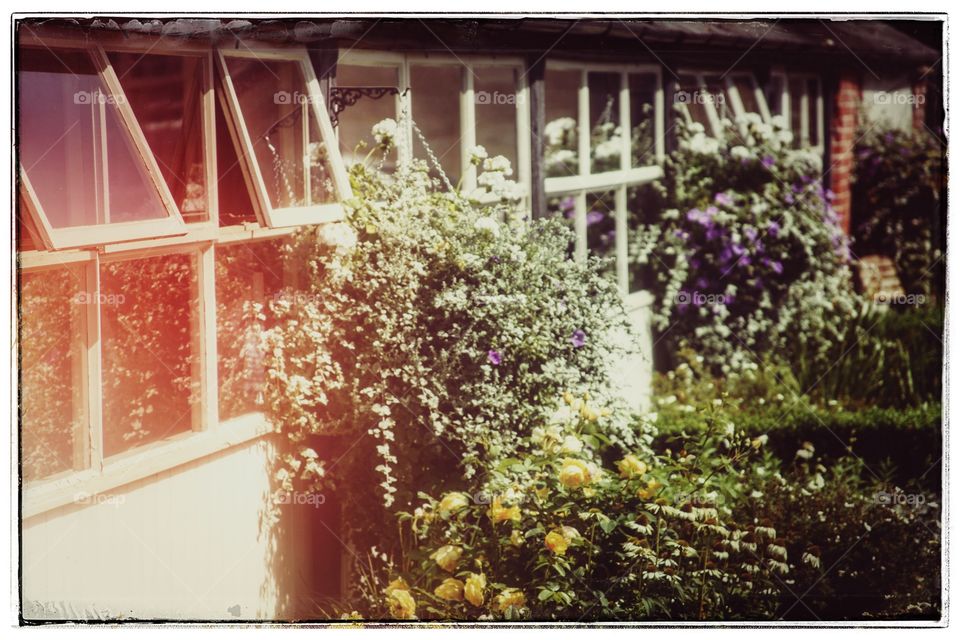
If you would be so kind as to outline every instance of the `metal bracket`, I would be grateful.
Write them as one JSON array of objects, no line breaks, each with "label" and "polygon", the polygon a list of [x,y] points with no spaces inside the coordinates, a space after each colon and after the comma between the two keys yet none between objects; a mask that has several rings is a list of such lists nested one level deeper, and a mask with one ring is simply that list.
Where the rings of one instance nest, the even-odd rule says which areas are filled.
[{"label": "metal bracket", "polygon": [[362,98],[379,99],[388,95],[402,95],[398,87],[331,87],[329,91],[329,114],[332,126],[336,128],[339,122],[339,116],[347,107],[355,105]]}]

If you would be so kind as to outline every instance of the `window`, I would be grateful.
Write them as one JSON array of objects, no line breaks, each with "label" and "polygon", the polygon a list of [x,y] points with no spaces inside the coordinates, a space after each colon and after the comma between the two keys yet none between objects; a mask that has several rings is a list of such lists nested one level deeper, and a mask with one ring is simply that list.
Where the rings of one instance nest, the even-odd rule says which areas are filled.
[{"label": "window", "polygon": [[824,132],[823,97],[820,79],[816,75],[797,73],[786,73],[780,71],[772,74],[767,94],[776,96],[776,104],[771,103],[771,112],[784,118],[793,134],[793,143],[796,148],[813,148],[822,151]]},{"label": "window", "polygon": [[753,75],[749,73],[731,73],[726,75],[704,72],[686,72],[680,74],[675,102],[680,108],[683,116],[688,123],[696,122],[701,124],[709,135],[720,138],[725,120],[733,122],[749,113],[756,113],[767,123],[771,117],[765,94],[759,88]]},{"label": "window", "polygon": [[[363,97],[339,114],[340,148],[350,155],[359,142],[369,139],[372,125],[389,116],[400,123],[398,159],[415,157],[428,162],[433,177],[440,177],[427,150],[427,146],[453,187],[470,194],[477,188],[477,169],[469,163],[470,150],[476,145],[483,145],[490,156],[502,155],[511,161],[517,183],[529,194],[529,116],[522,62],[518,60],[485,58],[479,59],[439,56],[411,56],[376,52],[351,51],[346,53],[337,68],[336,84],[340,87],[398,86],[400,93],[391,103],[387,97],[376,99]],[[357,162],[364,156],[351,156]],[[405,120],[404,113],[413,117]]]},{"label": "window", "polygon": [[625,295],[630,294],[627,250],[628,218],[628,192],[637,186],[650,183],[662,174],[659,163],[664,157],[663,96],[659,67],[637,67],[630,68],[549,61],[545,76],[544,168],[549,211],[567,220],[575,232],[575,242],[570,252],[579,260],[591,255],[609,259],[607,272],[618,284]]},{"label": "window", "polygon": [[210,221],[210,211],[214,208],[215,182],[209,172],[211,162],[206,156],[206,150],[213,148],[204,125],[205,119],[212,117],[213,89],[209,54],[179,55],[166,55],[138,52],[108,52],[108,57],[159,167],[161,173],[186,223]]},{"label": "window", "polygon": [[255,52],[248,50],[220,50],[218,54],[224,79],[224,91],[235,140],[250,183],[254,186],[255,202],[264,225],[274,227],[293,226],[337,220],[343,216],[341,201],[350,197],[349,182],[309,58],[305,52]]},{"label": "window", "polygon": [[22,196],[46,247],[55,249],[185,233],[184,223],[109,63],[102,50],[54,49],[27,46],[19,49],[17,77],[20,101],[31,108],[18,110],[19,155]]}]

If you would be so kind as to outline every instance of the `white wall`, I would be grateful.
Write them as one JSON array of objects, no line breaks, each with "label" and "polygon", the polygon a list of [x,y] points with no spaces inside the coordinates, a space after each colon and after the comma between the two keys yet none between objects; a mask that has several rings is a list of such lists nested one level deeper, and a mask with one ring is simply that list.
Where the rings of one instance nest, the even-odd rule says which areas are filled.
[{"label": "white wall", "polygon": [[918,98],[913,95],[911,84],[908,77],[888,78],[878,79],[868,74],[864,79],[862,91],[862,103],[867,121],[882,127],[895,128],[908,131],[912,128],[914,103]]},{"label": "white wall", "polygon": [[629,296],[625,305],[633,333],[623,332],[617,335],[615,339],[620,347],[623,356],[614,364],[612,374],[614,383],[618,385],[621,396],[634,411],[643,413],[649,410],[652,396],[653,361],[652,314],[653,296],[646,292],[638,292]]},{"label": "white wall", "polygon": [[[71,505],[25,520],[22,532],[22,587],[25,618],[57,619],[82,618],[139,618],[248,620],[310,615],[309,611],[292,611],[288,594],[304,588],[283,573],[304,572],[304,557],[321,572],[338,573],[336,562],[326,567],[314,556],[316,540],[309,527],[294,524],[286,536],[278,536],[265,517],[270,493],[270,443],[261,438],[104,494],[98,504]],[[330,559],[340,552],[328,545]]]}]

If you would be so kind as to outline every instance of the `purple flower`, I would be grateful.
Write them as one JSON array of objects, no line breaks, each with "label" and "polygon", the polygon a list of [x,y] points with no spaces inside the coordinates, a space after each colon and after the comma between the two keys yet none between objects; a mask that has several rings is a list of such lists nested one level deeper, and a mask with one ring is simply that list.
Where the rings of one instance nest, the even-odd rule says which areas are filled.
[{"label": "purple flower", "polygon": [[748,226],[744,230],[744,234],[750,242],[755,243],[758,235],[756,230],[752,227]]},{"label": "purple flower", "polygon": [[602,222],[604,219],[604,214],[595,210],[591,210],[593,211],[588,212],[586,216],[587,225],[590,226]]},{"label": "purple flower", "polygon": [[697,258],[692,258],[689,260],[689,264],[690,268],[695,270],[700,268],[701,264],[700,260]]},{"label": "purple flower", "polygon": [[575,348],[580,348],[584,346],[586,342],[586,335],[584,331],[580,329],[576,329],[572,334],[570,340],[572,344]]},{"label": "purple flower", "polygon": [[768,169],[772,169],[775,165],[775,161],[773,157],[769,155],[765,155],[762,159],[761,162],[764,167]]},{"label": "purple flower", "polygon": [[568,196],[561,201],[560,205],[560,209],[566,212],[571,211],[575,209],[575,200],[572,196]]},{"label": "purple flower", "polygon": [[768,229],[768,234],[775,238],[778,237],[781,228],[777,221],[772,221],[768,224],[767,231]]},{"label": "purple flower", "polygon": [[794,197],[791,193],[787,193],[785,197],[785,201],[789,204],[793,204],[795,202],[795,198]]},{"label": "purple flower", "polygon": [[706,239],[709,241],[713,241],[719,239],[722,235],[722,230],[715,226],[711,224],[708,229],[706,233]]},{"label": "purple flower", "polygon": [[495,350],[489,350],[487,356],[488,361],[493,365],[496,366],[500,365],[502,361],[502,355],[499,351]]},{"label": "purple flower", "polygon": [[771,269],[777,274],[779,275],[783,273],[783,264],[779,261],[772,261],[770,264]]},{"label": "purple flower", "polygon": [[696,280],[695,284],[699,288],[697,289],[703,290],[708,288],[709,284],[708,279],[701,277]]},{"label": "purple flower", "polygon": [[720,192],[715,195],[715,202],[720,205],[725,206],[733,206],[734,202],[732,197],[726,193]]},{"label": "purple flower", "polygon": [[893,142],[894,138],[894,136],[891,132],[887,132],[884,136],[885,142],[889,143]]}]

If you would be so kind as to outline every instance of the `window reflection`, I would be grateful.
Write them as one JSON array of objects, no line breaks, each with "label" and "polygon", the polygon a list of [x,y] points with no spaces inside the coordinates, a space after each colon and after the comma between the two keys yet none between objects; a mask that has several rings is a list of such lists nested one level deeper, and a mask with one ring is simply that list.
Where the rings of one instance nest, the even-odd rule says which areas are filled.
[{"label": "window reflection", "polygon": [[[462,86],[462,67],[455,65],[429,66],[414,65],[410,67],[413,118],[451,183],[455,186],[461,177],[460,134],[460,93]],[[428,155],[418,136],[414,133],[413,146],[413,156],[429,161]],[[435,167],[430,163],[431,174],[436,176]]]},{"label": "window reflection", "polygon": [[547,69],[545,75],[545,107],[546,113],[544,133],[544,169],[546,177],[563,177],[579,174],[578,155],[578,95],[581,77],[581,71]]},{"label": "window reflection", "polygon": [[[372,128],[379,122],[388,118],[396,120],[396,97],[389,94],[376,99],[364,97],[339,114],[338,134],[341,152],[346,163],[350,165],[363,161],[375,143],[371,133]],[[397,67],[378,67],[341,64],[337,66],[336,83],[338,87],[399,87],[398,72]],[[393,172],[396,162],[396,146],[387,155],[382,168],[388,172]],[[378,162],[382,154],[375,154]]]}]

